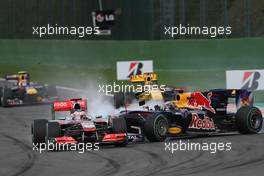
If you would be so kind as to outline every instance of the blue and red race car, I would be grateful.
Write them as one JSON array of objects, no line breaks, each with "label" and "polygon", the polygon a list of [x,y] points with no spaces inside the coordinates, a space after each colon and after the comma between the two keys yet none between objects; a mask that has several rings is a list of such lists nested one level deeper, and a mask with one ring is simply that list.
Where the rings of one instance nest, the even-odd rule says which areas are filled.
[{"label": "blue and red race car", "polygon": [[33,82],[30,81],[30,76],[28,72],[25,71],[21,71],[16,74],[9,74],[5,75],[5,81],[3,87],[0,87],[0,106],[7,107],[11,106],[24,105],[39,104],[46,103],[50,103],[58,99],[58,96],[56,86],[44,84],[40,84]]},{"label": "blue and red race car", "polygon": [[127,132],[130,134],[135,134],[139,131],[151,142],[160,141],[164,141],[167,137],[171,137],[195,135],[208,135],[227,132],[234,132],[236,131],[242,134],[257,134],[262,128],[263,120],[261,111],[256,107],[253,106],[253,96],[251,91],[240,89],[215,89],[210,91],[200,92],[199,91],[193,92],[188,92],[180,91],[175,94],[175,98],[173,100],[154,105],[155,106],[144,105],[140,102],[141,105],[143,105],[141,109],[138,108],[133,110],[129,110],[129,106],[119,114],[119,118],[125,119],[127,126]]}]

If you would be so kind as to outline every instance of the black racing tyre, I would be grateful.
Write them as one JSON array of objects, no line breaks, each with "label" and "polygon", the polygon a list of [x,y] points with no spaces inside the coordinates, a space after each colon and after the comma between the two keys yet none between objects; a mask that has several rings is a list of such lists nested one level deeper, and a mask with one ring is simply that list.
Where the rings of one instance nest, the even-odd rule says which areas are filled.
[{"label": "black racing tyre", "polygon": [[239,132],[239,133],[244,134],[255,134],[259,132],[262,128],[263,120],[261,111],[258,108],[254,107],[244,106],[239,109],[236,114],[236,125]]},{"label": "black racing tyre", "polygon": [[130,92],[118,92],[114,93],[114,105],[116,109],[120,108],[121,107],[125,107],[127,103],[128,104],[132,104],[130,103],[134,102],[132,101],[136,99],[135,94],[136,93]]},{"label": "black racing tyre", "polygon": [[115,117],[117,118],[112,118],[112,132],[115,133],[127,133],[127,126],[125,118],[121,118],[120,116],[119,118]]},{"label": "black racing tyre", "polygon": [[36,119],[38,120],[34,120],[31,126],[32,139],[32,143],[36,144],[40,143],[44,143],[45,142],[46,130],[46,125],[48,122],[48,120],[44,119]]},{"label": "black racing tyre", "polygon": [[61,135],[61,130],[60,126],[58,122],[48,122],[46,125],[46,140],[49,140],[50,138],[54,138],[62,136]]},{"label": "black racing tyre", "polygon": [[7,101],[9,100],[7,99],[12,99],[12,90],[9,88],[6,87],[2,88],[1,105],[4,107],[8,107],[9,105]]},{"label": "black racing tyre", "polygon": [[[112,132],[115,133],[127,133],[127,127],[125,118],[118,117],[120,118],[113,118],[112,121]],[[126,140],[122,142],[119,142],[115,143],[115,146],[118,147],[124,147],[128,144],[128,140],[126,137]]]},{"label": "black racing tyre", "polygon": [[121,108],[119,107],[124,107],[125,105],[125,94],[122,92],[117,92],[115,93],[114,94],[114,98],[113,96],[114,100],[114,105],[116,109]]},{"label": "black racing tyre", "polygon": [[167,136],[167,133],[169,125],[166,117],[162,114],[151,114],[151,115],[145,118],[144,129],[144,133],[147,139],[151,142],[161,142],[165,140]]},{"label": "black racing tyre", "polygon": [[50,85],[48,86],[47,87],[47,96],[52,97],[57,97],[58,95],[56,86]]}]

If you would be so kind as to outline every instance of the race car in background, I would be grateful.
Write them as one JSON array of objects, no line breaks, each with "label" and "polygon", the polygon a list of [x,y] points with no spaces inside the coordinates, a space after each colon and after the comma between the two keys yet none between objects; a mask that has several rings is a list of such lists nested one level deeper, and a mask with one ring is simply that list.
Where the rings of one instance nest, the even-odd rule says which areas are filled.
[{"label": "race car in background", "polygon": [[115,109],[116,108],[124,107],[131,104],[135,100],[138,102],[144,102],[152,100],[157,101],[164,101],[164,102],[173,100],[175,96],[178,92],[183,92],[187,90],[184,88],[177,88],[172,86],[160,85],[158,83],[158,77],[156,73],[151,72],[138,75],[132,75],[130,78],[130,82],[135,89],[134,91],[130,90],[130,91],[126,90],[126,92],[115,92],[113,97]]},{"label": "race car in background", "polygon": [[4,107],[18,105],[24,105],[42,103],[48,103],[53,102],[53,101],[58,99],[57,91],[56,86],[48,85],[47,84],[43,85],[31,82],[30,81],[30,76],[28,72],[24,71],[21,71],[16,74],[9,74],[5,75],[5,79],[4,86],[0,88],[0,105]]},{"label": "race car in background", "polygon": [[126,124],[123,118],[97,117],[92,117],[87,114],[87,101],[79,98],[75,99],[71,99],[64,101],[57,101],[53,103],[52,108],[52,120],[42,119],[38,119],[34,120],[31,127],[32,137],[32,142],[35,144],[45,143],[60,144],[66,144],[87,143],[87,142],[103,144],[111,144],[120,147],[126,146],[128,141],[126,131]]},{"label": "race car in background", "polygon": [[[164,103],[164,106],[156,105],[154,107],[142,106],[142,109],[130,110],[124,110],[119,114],[119,118],[125,118],[127,125],[127,132],[136,134],[139,130],[135,130],[135,127],[139,128],[142,133],[150,142],[163,141],[168,137],[186,136],[193,135],[208,135],[227,132],[238,132],[242,134],[257,134],[262,128],[263,120],[261,111],[256,107],[253,106],[253,95],[251,91],[240,89],[235,89],[231,90],[227,89],[216,89],[203,92],[195,91],[197,92],[180,92],[176,95],[174,100]],[[230,111],[229,106],[235,104],[236,106],[235,110]]]}]

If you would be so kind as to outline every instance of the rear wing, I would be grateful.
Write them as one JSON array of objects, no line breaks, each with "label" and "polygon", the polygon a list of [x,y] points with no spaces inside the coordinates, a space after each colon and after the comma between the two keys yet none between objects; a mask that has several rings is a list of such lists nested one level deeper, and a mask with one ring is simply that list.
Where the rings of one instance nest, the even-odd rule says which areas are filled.
[{"label": "rear wing", "polygon": [[14,80],[18,81],[19,79],[19,75],[15,74],[7,74],[6,76],[5,74],[5,78],[4,76],[5,80]]},{"label": "rear wing", "polygon": [[207,92],[203,92],[204,95],[207,95],[207,93],[212,92],[211,101],[212,106],[216,109],[216,112],[222,113],[226,113],[228,103],[230,103],[229,100],[230,98],[235,100],[234,102],[236,106],[236,109],[238,109],[242,106],[253,106],[254,100],[253,92],[246,89],[212,89],[214,90],[210,90]]},{"label": "rear wing", "polygon": [[81,99],[71,99],[64,101],[57,101],[53,103],[53,109],[55,112],[58,111],[71,111],[73,108],[75,103],[76,103],[80,104],[81,108],[81,110],[82,110],[86,111],[87,109],[87,100],[84,100],[80,98]]},{"label": "rear wing", "polygon": [[15,80],[16,81],[25,80],[29,81],[29,73],[28,73],[25,71],[21,71],[19,72],[17,73],[19,74],[6,74],[5,77],[6,80]]},{"label": "rear wing", "polygon": [[71,99],[63,101],[56,101],[53,103],[51,109],[52,107],[52,118],[54,121],[55,117],[55,112],[70,111],[72,111],[74,107],[74,106],[76,103],[80,104],[80,106],[81,110],[86,111],[87,111],[87,100],[84,100],[80,98],[74,98],[76,99]]},{"label": "rear wing", "polygon": [[157,74],[153,72],[149,72],[151,73],[146,73],[139,75],[132,75],[130,78],[130,82],[133,83],[142,83],[147,84],[156,83],[158,80]]}]

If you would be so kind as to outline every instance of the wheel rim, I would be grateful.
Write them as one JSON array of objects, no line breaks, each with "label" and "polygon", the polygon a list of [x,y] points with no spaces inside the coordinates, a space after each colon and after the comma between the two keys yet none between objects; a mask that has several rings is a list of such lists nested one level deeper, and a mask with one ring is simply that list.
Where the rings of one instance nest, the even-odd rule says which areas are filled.
[{"label": "wheel rim", "polygon": [[167,132],[168,124],[167,126],[167,121],[164,119],[162,119],[158,121],[156,125],[156,131],[159,136],[165,136]]},{"label": "wheel rim", "polygon": [[254,115],[252,115],[249,120],[250,122],[250,127],[254,129],[259,129],[262,123],[261,124],[262,120],[262,117],[260,115],[256,114]]}]

